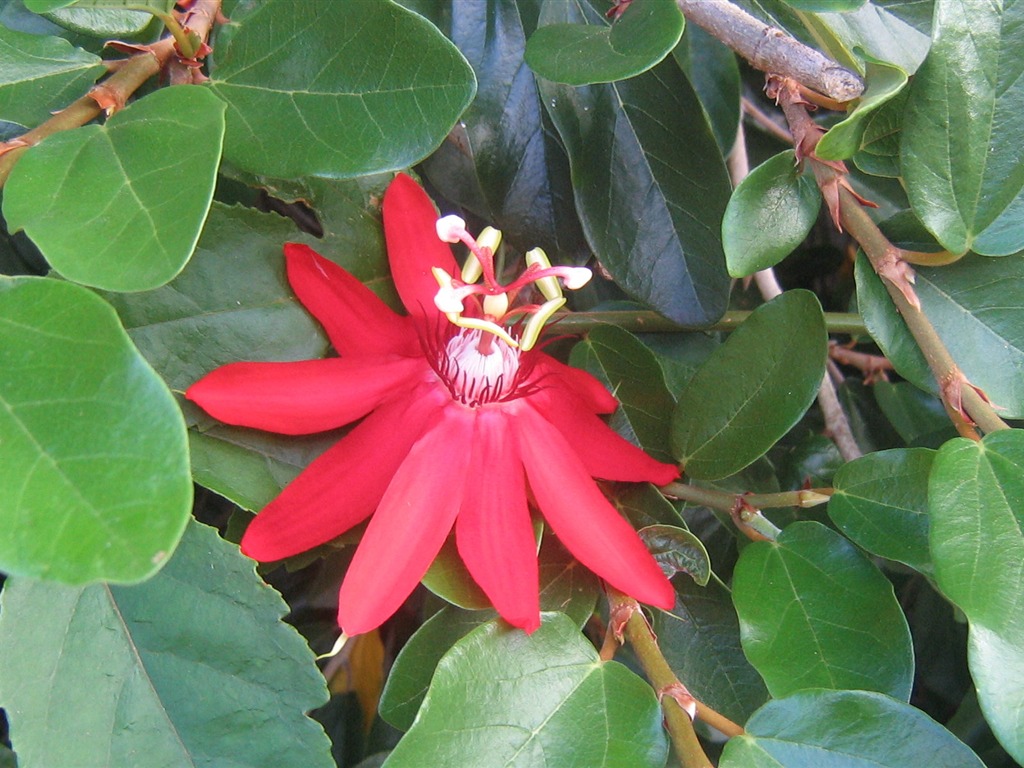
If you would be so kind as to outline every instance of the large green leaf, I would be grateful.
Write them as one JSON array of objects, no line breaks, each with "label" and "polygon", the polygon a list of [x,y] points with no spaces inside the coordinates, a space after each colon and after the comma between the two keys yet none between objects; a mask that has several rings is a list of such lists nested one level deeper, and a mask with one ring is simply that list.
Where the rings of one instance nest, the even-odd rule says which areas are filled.
[{"label": "large green leaf", "polygon": [[762,678],[745,658],[741,645],[739,623],[728,592],[715,581],[702,588],[686,576],[679,576],[672,580],[678,596],[672,612],[656,611],[653,615],[652,625],[659,642],[659,646],[673,670],[696,698],[740,724],[769,697]]},{"label": "large green leaf", "polygon": [[46,120],[52,111],[62,108],[85,92],[105,70],[99,58],[70,44],[61,38],[33,35],[16,31],[0,26],[0,119],[31,126]]},{"label": "large green leaf", "polygon": [[[953,264],[939,268],[917,268],[914,287],[925,313],[945,342],[953,358],[971,383],[981,388],[998,408],[1001,415],[1010,418],[1024,417],[1024,324],[1020,320],[1024,307],[1024,259],[990,258],[969,255]],[[880,280],[863,258],[859,256],[856,268],[859,306],[871,334],[901,375],[927,391],[935,391],[934,381],[925,361]]]},{"label": "large green leaf", "polygon": [[76,589],[15,578],[5,586],[0,617],[0,657],[5,661],[0,690],[24,764],[86,768],[217,765],[325,768],[332,765],[329,743],[319,726],[303,714],[326,700],[325,684],[302,637],[280,621],[288,606],[254,575],[253,564],[211,529],[193,522],[168,566],[149,582],[131,587],[92,586]]},{"label": "large green leaf", "polygon": [[614,429],[661,461],[673,462],[669,451],[669,425],[664,416],[673,409],[674,401],[665,384],[662,372],[654,353],[629,332],[615,326],[603,325],[593,329],[585,340],[576,345],[571,354],[571,362],[576,366],[587,370],[603,382],[618,398],[620,406],[609,422]]},{"label": "large green leaf", "polygon": [[719,479],[735,473],[768,451],[796,423],[812,403],[824,373],[827,339],[821,307],[810,291],[789,291],[757,309],[711,356],[680,393],[672,422],[672,446],[687,475],[700,479]]},{"label": "large green leaf", "polygon": [[112,309],[87,289],[61,281],[34,277],[0,278],[0,467],[0,529],[0,571],[79,584],[100,580],[131,582],[146,578],[162,566],[182,535],[191,507],[192,492],[184,425],[181,415],[165,385],[135,350]]},{"label": "large green leaf", "polygon": [[551,81],[577,86],[611,82],[632,77],[646,71],[664,59],[678,43],[684,28],[684,19],[674,0],[646,0],[641,3],[629,3],[619,19],[609,26],[599,24],[555,23],[542,26],[531,36],[525,51],[526,61],[537,75]]},{"label": "large green leaf", "polygon": [[878,693],[862,691],[834,691],[812,690],[771,701],[755,713],[747,723],[745,735],[730,740],[723,753],[720,768],[895,768],[926,765],[930,768],[982,768],[983,762],[951,733],[918,709]]},{"label": "large green leaf", "polygon": [[928,544],[927,489],[934,451],[918,448],[874,452],[843,465],[836,474],[834,481],[835,492],[829,501],[828,514],[839,528],[857,544],[876,555],[905,563],[921,571],[930,572],[931,566]]},{"label": "large green leaf", "polygon": [[[682,325],[707,325],[717,320],[726,308],[729,282],[720,240],[721,219],[732,188],[722,158],[692,87],[671,59],[646,73],[626,81],[575,88],[540,80],[544,102],[569,155],[576,203],[587,239],[597,256],[624,291]],[[541,21],[582,23],[586,18],[580,1],[546,0]]]},{"label": "large green leaf", "polygon": [[907,701],[910,695],[914,665],[909,628],[887,578],[860,552],[842,536],[816,522],[797,522],[786,527],[775,542],[756,542],[744,548],[734,572],[733,599],[739,615],[743,648],[749,660],[759,670],[773,696],[783,696],[807,688],[875,690]]},{"label": "large green leaf", "polygon": [[407,167],[421,160],[440,144],[476,92],[473,72],[458,50],[424,19],[387,0],[363,2],[356,13],[346,2],[310,3],[297,0],[266,0],[234,9],[232,24],[221,29],[211,65],[212,90],[228,103],[226,159],[246,171],[282,178],[310,175],[349,177]]},{"label": "large green leaf", "polygon": [[617,662],[601,662],[596,651],[565,614],[545,614],[542,626],[530,636],[493,621],[464,636],[440,661],[417,719],[384,764],[389,768],[422,767],[425,754],[433,765],[472,765],[476,768],[549,765],[592,768],[620,766],[661,768],[667,756],[667,744],[661,722],[661,711],[653,692],[639,677]]},{"label": "large green leaf", "polygon": [[477,95],[443,145],[423,163],[424,173],[446,198],[461,205],[503,232],[503,242],[517,254],[539,246],[559,261],[580,261],[590,257],[574,206],[567,158],[542,104],[536,80],[522,58],[526,37],[535,28],[538,0],[491,0],[459,4],[458,13],[452,14],[450,36],[471,63],[479,83]]},{"label": "large green leaf", "polygon": [[113,116],[104,126],[92,125],[53,135],[27,153],[14,168],[4,190],[3,211],[12,230],[24,229],[56,270],[68,279],[109,290],[136,291],[158,287],[176,276],[193,253],[212,198],[224,132],[224,105],[199,85],[160,89]]},{"label": "large green leaf", "polygon": [[729,153],[736,141],[741,112],[741,87],[739,69],[736,54],[722,43],[693,23],[672,52],[674,58],[692,85],[708,118],[709,123],[723,156]]},{"label": "large green leaf", "polygon": [[1002,744],[1019,762],[1024,760],[1024,551],[1024,431],[1008,430],[988,434],[981,443],[957,437],[943,446],[936,457],[929,485],[930,543],[936,578],[941,591],[965,613],[970,623],[969,662],[984,715]]},{"label": "large green leaf", "polygon": [[792,252],[806,237],[817,218],[822,198],[813,178],[800,172],[792,149],[775,155],[760,165],[741,181],[732,194],[722,222],[722,238],[729,274],[734,277],[746,277],[760,270],[772,267]]},{"label": "large green leaf", "polygon": [[983,241],[978,238],[1002,214],[1024,188],[1024,163],[1020,162],[1019,144],[1024,133],[1024,85],[1018,53],[1024,48],[1024,4],[1011,0],[996,3],[989,0],[936,0],[932,46],[911,86],[902,131],[901,159],[906,188],[915,211],[945,248],[957,254],[972,248],[988,255],[1004,255],[1024,249],[1024,210],[1019,210],[1015,226],[1002,225],[1002,237]]}]

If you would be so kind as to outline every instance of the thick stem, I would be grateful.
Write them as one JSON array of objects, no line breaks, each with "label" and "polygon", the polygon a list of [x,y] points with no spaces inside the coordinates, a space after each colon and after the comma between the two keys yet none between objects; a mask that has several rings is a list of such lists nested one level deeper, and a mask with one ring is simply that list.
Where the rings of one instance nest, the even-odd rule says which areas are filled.
[{"label": "thick stem", "polygon": [[765,24],[726,0],[677,0],[677,4],[687,20],[696,24],[740,54],[754,67],[768,73],[784,75],[839,102],[847,102],[861,95],[865,85],[858,75],[778,29]]},{"label": "thick stem", "polygon": [[[687,328],[674,323],[658,313],[650,310],[620,311],[622,310],[606,311],[563,312],[555,315],[555,319],[550,327],[554,332],[572,335],[583,334],[601,324],[615,325],[634,333],[674,333],[682,331],[707,332],[723,331],[727,332],[736,330],[752,313],[744,310],[728,311],[713,325]],[[825,313],[826,330],[830,333],[857,335],[867,335],[867,329],[860,315],[853,313]]]},{"label": "thick stem", "polygon": [[783,492],[759,494],[755,493],[739,494],[682,483],[671,483],[662,487],[661,491],[667,496],[727,512],[731,511],[740,499],[745,500],[750,505],[757,508],[810,507],[826,502],[833,492],[831,488],[817,488]]}]

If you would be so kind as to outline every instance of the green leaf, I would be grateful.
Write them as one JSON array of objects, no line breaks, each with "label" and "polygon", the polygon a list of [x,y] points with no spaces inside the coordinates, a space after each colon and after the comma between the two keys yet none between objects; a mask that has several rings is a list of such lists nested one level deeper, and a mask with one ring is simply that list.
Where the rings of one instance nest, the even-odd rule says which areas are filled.
[{"label": "green leaf", "polygon": [[1021,76],[1016,55],[1024,45],[1024,4],[1015,2],[993,3],[988,0],[936,0],[932,47],[911,85],[902,132],[901,157],[907,191],[915,212],[947,250],[958,254],[973,248],[988,255],[1004,255],[1024,249],[1024,217],[1018,219],[1014,231],[985,249],[978,238],[1018,196],[1024,186],[1024,165],[1020,162],[1018,138],[1024,135],[1024,80]]},{"label": "green leaf", "polygon": [[674,59],[686,75],[699,99],[722,155],[727,155],[735,144],[741,113],[741,87],[738,61],[734,52],[695,24],[689,27],[677,46],[672,51]]},{"label": "green leaf", "polygon": [[700,479],[718,479],[734,474],[767,452],[801,417],[813,401],[823,376],[828,341],[820,305],[810,291],[789,291],[757,309],[702,366],[679,395],[672,422],[672,445],[688,476]]},{"label": "green leaf", "polygon": [[463,56],[428,21],[387,0],[362,3],[357,14],[345,3],[310,3],[293,0],[265,0],[223,27],[211,63],[212,90],[228,104],[226,159],[243,170],[280,178],[294,178],[305,175],[351,177],[411,166],[436,149],[475,93],[475,76]]},{"label": "green leaf", "polygon": [[16,579],[5,585],[0,623],[0,654],[7,662],[0,690],[23,761],[30,765],[73,765],[77,768],[137,765],[269,765],[307,768],[332,766],[329,743],[319,726],[303,713],[327,700],[324,682],[302,637],[280,619],[288,609],[280,597],[257,578],[251,562],[209,528],[193,522],[169,564],[152,580],[133,587],[91,586],[77,589]]},{"label": "green leaf", "polygon": [[[456,642],[473,629],[495,617],[494,610],[466,611],[453,606],[445,606],[419,628],[399,654],[388,676],[380,701],[380,715],[395,727],[405,731],[410,728],[424,698],[439,660]],[[596,578],[576,561],[556,540],[549,536],[543,540],[539,557],[540,605],[542,611],[556,611],[566,614],[581,628],[592,616],[599,589]]]},{"label": "green leaf", "polygon": [[669,450],[669,426],[664,417],[674,407],[674,401],[665,384],[662,372],[654,353],[629,332],[612,325],[600,325],[592,330],[585,339],[574,347],[570,359],[573,365],[589,371],[605,384],[616,396],[620,404],[609,423],[612,428],[659,460],[673,463]]},{"label": "green leaf", "polygon": [[982,768],[983,762],[951,733],[916,708],[878,693],[863,691],[810,690],[768,702],[750,718],[745,727],[746,734],[728,741],[719,768],[754,768],[784,766],[788,768],[903,768],[925,764],[932,768]]},{"label": "green leaf", "polygon": [[928,489],[931,521],[930,543],[936,578],[940,590],[965,613],[970,624],[968,661],[978,689],[978,698],[987,721],[1007,751],[1019,761],[1024,760],[1024,605],[1020,600],[1024,590],[1024,532],[1024,431],[1006,430],[986,435],[981,443],[957,437],[944,445],[936,457]]},{"label": "green leaf", "polygon": [[754,542],[743,549],[734,572],[733,599],[739,616],[744,653],[761,674],[773,696],[780,697],[807,688],[875,690],[905,700],[910,698],[914,664],[909,630],[890,583],[869,559],[838,534],[816,522],[796,522],[786,527],[775,542]]},{"label": "green leaf", "polygon": [[424,162],[423,171],[445,198],[460,205],[503,232],[503,242],[517,254],[539,246],[558,260],[579,261],[589,255],[573,202],[568,160],[543,107],[535,77],[522,59],[526,36],[535,28],[536,12],[532,4],[507,0],[493,0],[489,2],[461,3],[457,14],[452,14],[450,38],[468,58],[480,85],[475,98],[443,145]]},{"label": "green leaf", "polygon": [[900,449],[872,453],[843,465],[836,474],[834,481],[834,493],[828,504],[828,515],[844,533],[857,544],[873,554],[904,563],[922,572],[931,573],[931,561],[928,548],[928,479],[935,451],[920,448],[904,450]]},{"label": "green leaf", "polygon": [[105,70],[99,57],[75,47],[61,38],[34,35],[16,31],[0,26],[0,118],[27,126],[33,126],[46,120],[54,110],[60,109],[83,94]]},{"label": "green leaf", "polygon": [[908,382],[895,382],[877,381],[872,384],[871,389],[880,408],[893,427],[907,444],[917,443],[945,430],[953,428],[939,399],[924,392]]},{"label": "green leaf", "polygon": [[904,87],[892,98],[866,116],[860,141],[860,148],[853,156],[853,161],[860,170],[873,175],[894,178],[900,177],[902,172],[900,166],[900,144],[904,107],[910,90]]},{"label": "green leaf", "polygon": [[711,570],[710,558],[701,540],[688,530],[675,526],[659,524],[645,527],[638,532],[644,543],[665,574],[670,578],[680,572],[687,574],[700,586],[706,586],[710,580]]},{"label": "green leaf", "polygon": [[0,467],[0,528],[7,532],[0,540],[0,571],[79,584],[99,580],[133,582],[146,578],[161,567],[175,547],[187,522],[193,496],[182,416],[165,385],[135,350],[112,309],[90,291],[69,283],[36,277],[0,278]]},{"label": "green leaf", "polygon": [[[666,61],[646,73],[626,81],[575,88],[540,80],[545,105],[569,154],[576,204],[587,240],[602,264],[626,293],[682,325],[707,325],[717,320],[726,308],[729,282],[720,241],[721,219],[732,188],[722,158],[693,89],[673,61]],[[546,0],[541,22],[581,22],[586,17],[578,1]]]},{"label": "green leaf", "polygon": [[908,79],[906,72],[899,68],[882,62],[867,61],[866,90],[851,113],[844,119],[830,128],[814,149],[819,158],[830,160],[844,160],[851,157],[861,149],[863,137],[869,120],[878,109],[896,96],[906,84]]},{"label": "green leaf", "polygon": [[515,766],[557,765],[562,768],[628,765],[637,768],[664,766],[668,747],[661,723],[661,712],[652,688],[618,662],[601,662],[594,647],[582,636],[574,623],[562,614],[545,614],[543,625],[530,636],[492,621],[465,636],[440,660],[419,716],[385,763],[386,767],[422,766],[424,754],[436,765]]},{"label": "green leaf", "polygon": [[146,7],[158,5],[164,7],[174,3],[162,2],[145,2],[131,3],[108,0],[79,0],[71,4],[61,3],[64,7],[60,7],[42,14],[47,19],[75,33],[98,38],[133,38],[144,34],[153,22],[153,16],[148,12],[130,9],[132,5]]},{"label": "green leaf", "polygon": [[158,13],[169,14],[175,4],[174,0],[24,0],[25,7],[31,11],[42,14],[69,7],[82,8],[106,8],[140,10],[147,10],[152,13]]},{"label": "green leaf", "polygon": [[791,149],[774,156],[760,165],[741,181],[732,194],[722,222],[722,239],[729,274],[733,277],[745,277],[774,266],[793,251],[806,237],[817,218],[822,198],[814,179],[800,172]]},{"label": "green leaf", "polygon": [[671,612],[657,611],[653,613],[652,625],[662,651],[673,670],[695,697],[736,722],[743,723],[753,711],[767,700],[768,694],[762,679],[745,657],[741,648],[739,623],[728,592],[715,581],[702,588],[688,578],[677,577],[673,581],[677,594],[676,604]]},{"label": "green leaf", "polygon": [[525,48],[525,60],[537,75],[551,81],[577,86],[611,82],[626,79],[645,72],[665,58],[680,40],[684,27],[684,19],[674,0],[646,0],[641,3],[631,3],[619,19],[609,26],[602,24],[559,23],[542,26],[532,35]]},{"label": "green leaf", "polygon": [[[1018,321],[1024,305],[1024,259],[991,258],[969,255],[953,264],[938,268],[916,268],[915,290],[925,313],[947,346],[952,357],[971,383],[983,390],[1005,418],[1024,418],[1024,326]],[[900,374],[924,390],[935,393],[936,387],[927,364],[879,279],[863,258],[859,256],[856,268],[859,306],[869,331]]]},{"label": "green leaf", "polygon": [[176,276],[192,254],[212,200],[223,135],[224,106],[199,85],[160,89],[113,116],[104,126],[92,125],[50,136],[18,161],[4,189],[3,211],[12,230],[24,229],[54,268],[68,279],[107,290],[136,291],[158,287]]}]

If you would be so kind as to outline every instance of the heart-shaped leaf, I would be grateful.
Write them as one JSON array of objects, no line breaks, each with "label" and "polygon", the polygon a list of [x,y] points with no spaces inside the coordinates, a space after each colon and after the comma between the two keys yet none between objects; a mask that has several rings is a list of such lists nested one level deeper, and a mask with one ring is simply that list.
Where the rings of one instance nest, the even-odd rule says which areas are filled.
[{"label": "heart-shaped leaf", "polygon": [[934,452],[927,449],[918,449],[881,451],[869,454],[843,465],[836,474],[834,481],[835,492],[829,501],[828,514],[839,528],[857,544],[876,555],[905,563],[923,572],[931,572],[931,560],[928,549],[927,487]]},{"label": "heart-shaped leaf", "polygon": [[1002,237],[987,241],[979,237],[1005,212],[1024,187],[1024,163],[1020,163],[1019,142],[1006,138],[1024,134],[1024,78],[1020,77],[1017,55],[1024,43],[1024,4],[1013,2],[993,4],[987,0],[936,0],[932,47],[911,85],[904,118],[901,145],[901,158],[906,189],[914,210],[945,248],[957,254],[972,249],[987,255],[1005,255],[1024,249],[1024,208],[1019,209],[1014,223],[1002,222]]},{"label": "heart-shaped leaf", "polygon": [[0,529],[0,571],[79,584],[100,580],[131,583],[148,577],[163,565],[181,538],[193,500],[184,425],[179,409],[166,387],[133,346],[110,306],[92,292],[70,283],[44,278],[0,278],[0,467]]},{"label": "heart-shaped leaf", "polygon": [[59,109],[83,94],[105,70],[98,57],[73,46],[62,38],[41,36],[16,31],[0,25],[0,119],[30,126],[46,120],[52,111]]},{"label": "heart-shaped leaf", "polygon": [[[721,221],[731,190],[727,171],[697,97],[674,61],[664,61],[647,73],[625,81],[574,88],[540,80],[544,103],[569,154],[576,204],[587,239],[601,263],[624,291],[682,325],[707,325],[717,320],[726,308],[729,284],[720,239]],[[542,22],[581,23],[588,18],[578,1],[548,0],[542,8]]]},{"label": "heart-shaped leaf", "polygon": [[305,175],[350,177],[412,166],[439,145],[476,92],[474,73],[457,49],[426,20],[388,0],[360,5],[357,13],[346,3],[310,3],[293,0],[266,0],[235,16],[221,31],[211,65],[211,89],[228,104],[226,159],[246,171],[281,178],[295,178]]},{"label": "heart-shaped leaf", "polygon": [[871,561],[840,535],[816,522],[797,522],[786,527],[775,542],[756,542],[744,548],[734,572],[733,597],[740,620],[742,643],[747,657],[760,672],[773,696],[783,696],[807,688],[876,690],[904,700],[909,699],[914,669],[910,632],[890,583]]},{"label": "heart-shaped leaf", "polygon": [[303,713],[327,700],[325,686],[306,643],[294,629],[279,620],[289,608],[255,575],[252,563],[210,528],[193,522],[169,564],[153,580],[131,587],[91,586],[77,589],[15,578],[4,587],[0,618],[0,656],[5,660],[0,692],[17,738],[19,756],[28,765],[112,766],[117,765],[271,765],[294,768],[327,768],[334,765],[325,733]]},{"label": "heart-shaped leaf", "polygon": [[774,156],[760,165],[741,181],[732,194],[722,222],[722,238],[729,274],[733,277],[746,277],[760,270],[772,267],[792,252],[806,237],[817,218],[822,198],[813,179],[800,172],[791,149]]},{"label": "heart-shaped leaf", "polygon": [[619,662],[601,662],[595,649],[566,615],[546,613],[541,627],[530,636],[494,620],[463,637],[439,662],[418,717],[384,764],[389,768],[422,767],[425,754],[435,765],[473,765],[479,768],[548,765],[566,766],[628,765],[637,768],[660,768],[666,761],[667,744],[661,722],[661,711],[652,689]]},{"label": "heart-shaped leaf", "polygon": [[24,155],[15,166],[4,189],[3,211],[12,230],[24,229],[57,272],[71,280],[108,290],[137,291],[158,287],[174,277],[192,255],[212,199],[224,131],[224,105],[201,86],[180,86],[156,91],[114,115],[104,126],[93,125],[53,135]]},{"label": "heart-shaped leaf", "polygon": [[716,349],[679,395],[672,422],[672,445],[688,476],[700,479],[719,479],[735,473],[768,451],[801,417],[813,401],[823,376],[828,341],[820,305],[810,291],[787,291],[756,310],[724,344]]},{"label": "heart-shaped leaf", "polygon": [[755,713],[745,725],[746,734],[728,741],[719,768],[899,768],[926,764],[931,768],[982,768],[983,762],[954,735],[916,708],[878,693],[859,691],[811,690],[771,701]]},{"label": "heart-shaped leaf", "polygon": [[970,623],[968,660],[978,691],[978,698],[987,721],[1007,751],[1019,761],[1024,760],[1024,603],[1020,602],[1024,589],[1024,463],[1024,431],[1007,429],[987,435],[981,443],[957,437],[945,444],[936,456],[928,489],[931,522],[930,543],[936,578],[941,591],[965,613]]},{"label": "heart-shaped leaf", "polygon": [[611,82],[632,77],[646,71],[664,59],[680,40],[684,27],[684,19],[674,0],[646,0],[631,4],[610,27],[605,24],[558,23],[541,26],[531,37],[525,49],[525,60],[536,74],[548,80],[575,86]]}]

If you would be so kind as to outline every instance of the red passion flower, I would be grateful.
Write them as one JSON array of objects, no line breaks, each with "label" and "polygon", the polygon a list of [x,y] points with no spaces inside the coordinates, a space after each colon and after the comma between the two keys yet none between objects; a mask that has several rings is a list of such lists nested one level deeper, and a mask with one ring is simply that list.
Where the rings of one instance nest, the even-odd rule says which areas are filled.
[{"label": "red passion flower", "polygon": [[[393,279],[408,315],[397,315],[350,273],[301,244],[284,245],[289,283],[302,303],[323,326],[339,357],[295,362],[230,364],[216,369],[188,389],[186,396],[222,422],[295,436],[359,423],[310,465],[252,521],[242,540],[242,552],[259,561],[276,561],[321,545],[371,518],[340,588],[338,622],[348,636],[373,630],[394,613],[418,584],[453,529],[458,552],[467,569],[504,619],[530,633],[539,626],[537,546],[528,506],[533,503],[562,543],[585,566],[619,590],[652,605],[671,609],[675,598],[670,584],[636,533],[601,493],[592,478],[665,484],[677,477],[677,468],[656,461],[612,431],[597,415],[614,412],[618,402],[593,376],[560,363],[534,346],[544,323],[564,302],[562,286],[577,287],[590,277],[587,269],[551,266],[539,248],[528,253],[525,273],[503,286],[494,273],[493,255],[501,236],[489,227],[474,241],[458,217],[439,218],[427,194],[408,175],[396,176],[383,200],[384,231]],[[466,242],[471,252],[461,271],[443,239]],[[520,301],[538,292],[544,300],[540,305]]]}]

